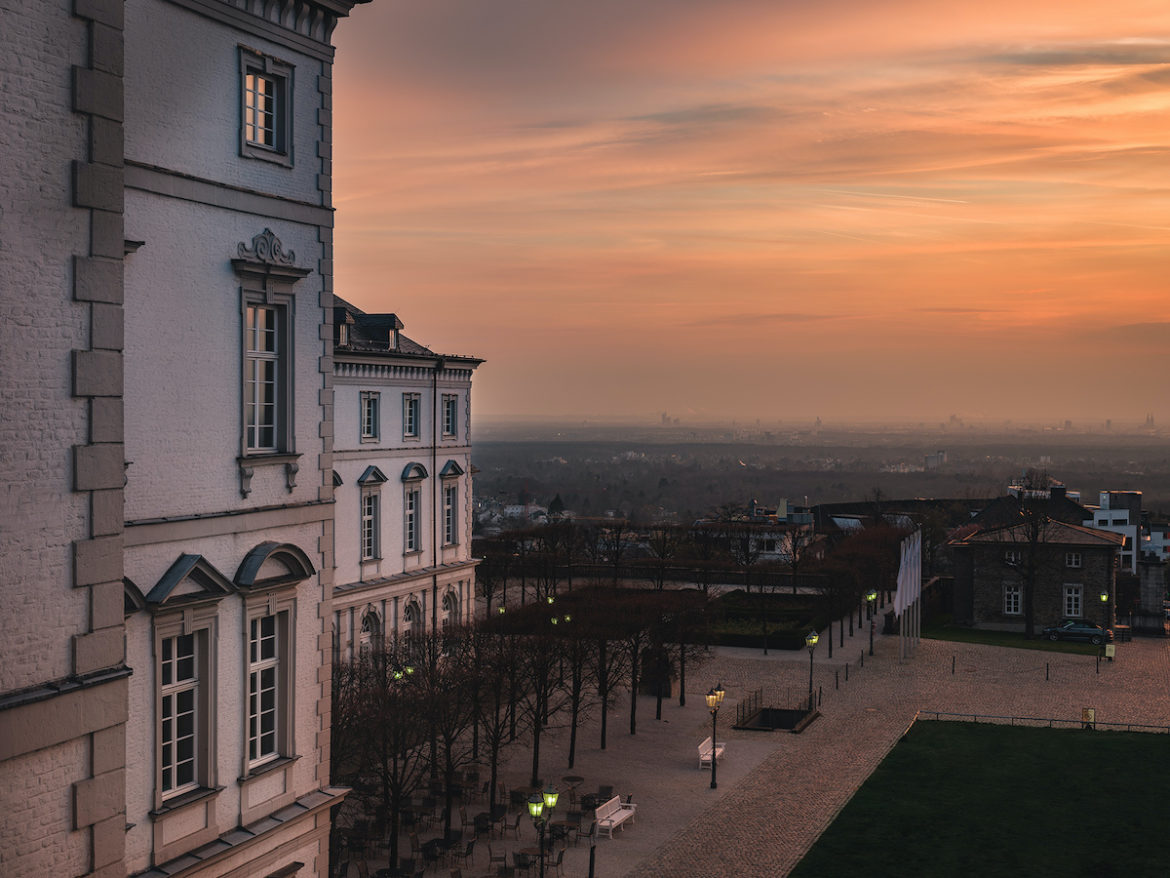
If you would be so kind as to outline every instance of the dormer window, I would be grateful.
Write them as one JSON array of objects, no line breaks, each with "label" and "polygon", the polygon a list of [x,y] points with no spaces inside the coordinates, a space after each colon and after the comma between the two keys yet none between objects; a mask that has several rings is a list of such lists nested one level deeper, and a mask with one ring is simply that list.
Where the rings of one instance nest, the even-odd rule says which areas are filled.
[{"label": "dormer window", "polygon": [[399,333],[397,329],[391,328],[388,333],[388,349],[394,351],[398,349],[399,337]]},{"label": "dormer window", "polygon": [[339,329],[338,338],[338,346],[348,346],[349,342],[349,328],[347,324],[341,323],[338,328]]}]

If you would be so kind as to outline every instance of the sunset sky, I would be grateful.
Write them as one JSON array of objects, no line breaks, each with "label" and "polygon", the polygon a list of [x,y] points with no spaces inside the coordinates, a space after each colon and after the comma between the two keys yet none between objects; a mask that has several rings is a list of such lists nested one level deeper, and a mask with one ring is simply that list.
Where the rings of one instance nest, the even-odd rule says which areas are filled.
[{"label": "sunset sky", "polygon": [[1135,420],[1170,417],[1170,4],[1163,0],[981,0],[375,0],[338,26],[334,87],[337,292],[368,311],[395,311],[410,336],[438,351],[485,357],[475,380],[476,418],[532,417],[679,419],[898,419]]}]

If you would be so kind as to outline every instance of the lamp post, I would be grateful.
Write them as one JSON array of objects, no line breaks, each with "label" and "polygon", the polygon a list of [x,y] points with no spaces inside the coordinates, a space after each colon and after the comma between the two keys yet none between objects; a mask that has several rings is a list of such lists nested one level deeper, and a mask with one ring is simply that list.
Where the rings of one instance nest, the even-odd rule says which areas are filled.
[{"label": "lamp post", "polygon": [[870,632],[869,655],[874,656],[874,633],[876,618],[875,606],[877,597],[876,590],[871,589],[866,596],[870,617]]},{"label": "lamp post", "polygon": [[539,872],[540,878],[545,878],[545,851],[544,846],[545,828],[558,801],[559,793],[549,784],[541,794],[533,794],[528,801],[528,809],[539,834],[539,853],[540,865]]},{"label": "lamp post", "polygon": [[1109,610],[1108,605],[1109,597],[1109,593],[1107,589],[1102,589],[1099,595],[1103,610],[1103,628],[1109,628]]},{"label": "lamp post", "polygon": [[709,690],[706,696],[706,702],[712,717],[712,733],[711,740],[712,744],[711,759],[711,778],[710,789],[717,789],[716,771],[717,761],[717,715],[725,694],[722,684],[718,683],[714,689]]},{"label": "lamp post", "polygon": [[811,713],[814,705],[813,696],[813,656],[817,642],[819,641],[819,635],[815,630],[810,632],[806,635],[805,642],[809,652],[810,660],[809,693],[809,712]]}]

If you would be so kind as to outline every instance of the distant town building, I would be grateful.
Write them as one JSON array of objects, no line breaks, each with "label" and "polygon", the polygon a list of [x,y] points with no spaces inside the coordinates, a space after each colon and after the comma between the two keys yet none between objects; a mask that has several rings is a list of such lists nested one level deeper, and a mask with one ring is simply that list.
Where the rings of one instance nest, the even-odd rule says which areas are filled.
[{"label": "distant town building", "polygon": [[1119,559],[1120,569],[1130,573],[1137,573],[1137,564],[1141,557],[1142,537],[1142,493],[1138,491],[1100,491],[1099,496],[1099,507],[1088,507],[1092,515],[1091,526],[1096,529],[1108,531],[1122,535],[1124,540]]}]

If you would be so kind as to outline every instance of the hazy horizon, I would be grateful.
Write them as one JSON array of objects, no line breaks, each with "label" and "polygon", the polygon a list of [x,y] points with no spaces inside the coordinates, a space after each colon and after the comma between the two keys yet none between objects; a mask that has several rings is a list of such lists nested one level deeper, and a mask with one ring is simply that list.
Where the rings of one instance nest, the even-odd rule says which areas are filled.
[{"label": "hazy horizon", "polygon": [[1170,81],[1170,6],[1150,0],[959,4],[873,0],[646,0],[640,3],[435,0],[430,3],[361,5],[338,29],[333,98],[336,292],[366,310],[397,312],[408,335],[435,350],[485,358],[475,377],[476,417],[651,418],[771,420],[796,411],[809,420],[994,421],[1139,423],[1170,418],[1157,378],[1169,367],[1167,174],[1170,132],[1164,118]]}]

